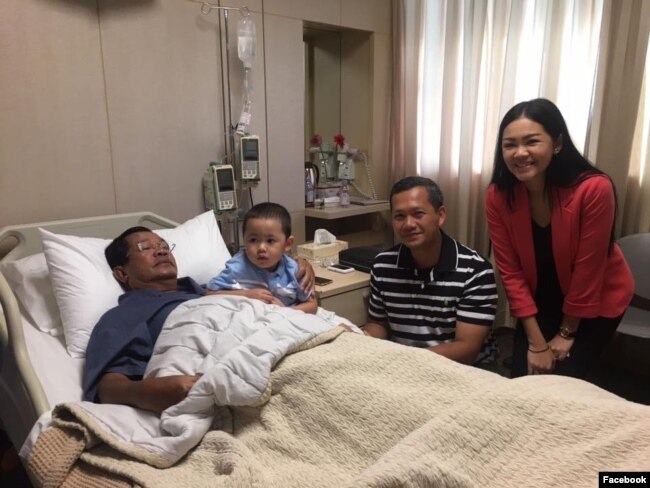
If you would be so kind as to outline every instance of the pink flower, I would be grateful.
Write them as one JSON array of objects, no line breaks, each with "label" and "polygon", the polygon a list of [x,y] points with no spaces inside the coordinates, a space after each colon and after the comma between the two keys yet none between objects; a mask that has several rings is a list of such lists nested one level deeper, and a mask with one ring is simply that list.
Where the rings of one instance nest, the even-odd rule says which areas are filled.
[{"label": "pink flower", "polygon": [[313,134],[310,140],[310,143],[311,147],[320,147],[322,143],[322,137],[318,134]]},{"label": "pink flower", "polygon": [[339,148],[343,149],[345,145],[345,137],[341,134],[336,134],[338,135],[334,136],[334,142]]}]

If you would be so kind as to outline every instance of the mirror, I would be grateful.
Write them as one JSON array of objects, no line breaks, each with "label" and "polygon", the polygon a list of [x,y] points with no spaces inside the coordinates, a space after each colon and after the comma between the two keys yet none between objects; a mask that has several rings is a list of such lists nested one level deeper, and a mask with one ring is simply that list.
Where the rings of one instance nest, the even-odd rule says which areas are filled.
[{"label": "mirror", "polygon": [[305,74],[305,148],[309,147],[310,138],[315,133],[320,134],[325,142],[331,142],[334,135],[341,133],[341,32],[306,26],[303,31]]}]

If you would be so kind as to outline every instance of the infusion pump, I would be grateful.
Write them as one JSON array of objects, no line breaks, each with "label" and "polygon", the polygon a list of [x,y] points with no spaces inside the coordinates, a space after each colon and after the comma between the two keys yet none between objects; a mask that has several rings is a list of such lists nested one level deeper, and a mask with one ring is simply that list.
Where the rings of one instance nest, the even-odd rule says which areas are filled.
[{"label": "infusion pump", "polygon": [[259,136],[243,136],[240,141],[240,152],[241,178],[242,182],[247,181],[259,181]]},{"label": "infusion pump", "polygon": [[206,171],[203,178],[203,183],[204,201],[206,210],[211,209],[216,212],[223,212],[236,210],[238,205],[236,196],[234,172],[233,166],[225,164],[210,163],[210,165]]}]

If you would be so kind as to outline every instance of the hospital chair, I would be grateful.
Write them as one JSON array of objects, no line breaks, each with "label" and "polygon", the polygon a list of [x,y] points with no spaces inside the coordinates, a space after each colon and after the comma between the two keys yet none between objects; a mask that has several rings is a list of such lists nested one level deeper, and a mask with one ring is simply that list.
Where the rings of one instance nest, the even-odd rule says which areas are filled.
[{"label": "hospital chair", "polygon": [[618,339],[625,344],[626,354],[636,370],[640,369],[646,373],[650,372],[650,233],[642,233],[622,237],[618,242],[634,276],[635,284],[635,293],[631,303],[618,327],[617,332]]}]

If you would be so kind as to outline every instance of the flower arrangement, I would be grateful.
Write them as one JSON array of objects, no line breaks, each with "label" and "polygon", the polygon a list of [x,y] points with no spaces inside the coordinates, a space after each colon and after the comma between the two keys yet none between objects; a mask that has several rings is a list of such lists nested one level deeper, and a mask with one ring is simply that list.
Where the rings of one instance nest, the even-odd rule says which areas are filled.
[{"label": "flower arrangement", "polygon": [[346,162],[348,155],[348,146],[344,134],[338,134],[333,137],[332,143],[324,142],[320,135],[315,133],[310,139],[310,152],[319,154],[320,172],[325,175],[329,179],[338,179],[338,165]]},{"label": "flower arrangement", "polygon": [[335,148],[337,148],[344,149],[346,145],[346,141],[345,137],[341,134],[336,134],[333,139],[335,144]]},{"label": "flower arrangement", "polygon": [[329,159],[330,156],[335,155],[334,159],[338,159],[339,153],[344,153],[348,150],[348,145],[343,134],[336,134],[332,140],[333,146],[328,142],[323,143],[323,139],[320,134],[314,134],[309,141],[311,151],[319,154],[321,159]]},{"label": "flower arrangement", "polygon": [[347,150],[347,145],[345,136],[341,134],[334,135],[332,142],[334,143],[333,149],[327,141],[324,145],[323,141],[323,137],[316,133],[312,135],[310,142],[310,149],[316,149],[316,151],[312,151],[320,154],[322,159],[327,159],[330,155],[339,153],[339,152]]}]

